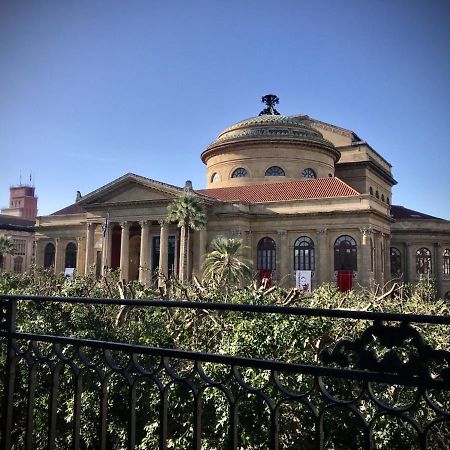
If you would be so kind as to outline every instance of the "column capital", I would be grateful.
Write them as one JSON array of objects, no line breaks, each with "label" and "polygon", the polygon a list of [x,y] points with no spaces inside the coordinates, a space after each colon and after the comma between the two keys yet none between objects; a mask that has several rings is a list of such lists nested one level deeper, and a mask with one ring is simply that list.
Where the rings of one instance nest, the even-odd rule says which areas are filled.
[{"label": "column capital", "polygon": [[139,221],[139,224],[141,227],[142,228],[148,225],[149,223],[149,221],[147,219],[143,219]]},{"label": "column capital", "polygon": [[127,228],[128,228],[130,223],[127,221],[124,221],[120,222],[120,225],[122,229]]},{"label": "column capital", "polygon": [[169,223],[167,218],[161,218],[163,219],[159,219],[158,222],[161,227],[169,225],[167,224]]},{"label": "column capital", "polygon": [[287,231],[285,230],[277,230],[278,237],[279,236],[283,238],[287,236]]},{"label": "column capital", "polygon": [[236,237],[240,237],[242,234],[241,230],[239,229],[234,229],[230,231],[231,236]]},{"label": "column capital", "polygon": [[360,231],[364,237],[365,236],[366,236],[374,233],[374,229],[373,231],[372,227],[362,227],[361,226]]},{"label": "column capital", "polygon": [[442,247],[442,244],[438,242],[436,242],[432,245],[434,245],[434,248],[438,249]]},{"label": "column capital", "polygon": [[318,228],[320,229],[316,229],[317,236],[318,235],[326,235],[328,231],[328,229],[326,228]]}]

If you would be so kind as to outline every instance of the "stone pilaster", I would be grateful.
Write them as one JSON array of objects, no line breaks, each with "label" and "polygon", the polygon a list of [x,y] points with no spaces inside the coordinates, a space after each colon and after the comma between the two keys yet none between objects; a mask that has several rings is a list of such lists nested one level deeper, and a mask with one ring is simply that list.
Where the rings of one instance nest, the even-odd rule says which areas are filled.
[{"label": "stone pilaster", "polygon": [[360,255],[357,262],[358,264],[358,272],[360,275],[360,283],[367,286],[371,284],[374,280],[375,260],[373,252],[373,247],[375,244],[372,239],[373,233],[372,228],[360,228],[361,236],[361,251],[357,253]]},{"label": "stone pilaster", "polygon": [[415,255],[414,248],[411,242],[406,242],[405,244],[406,248],[406,252],[405,253],[406,257],[405,266],[405,270],[407,273],[407,281],[411,283],[416,281],[417,279],[416,266],[416,259]]},{"label": "stone pilaster", "polygon": [[287,286],[289,282],[288,276],[289,274],[289,245],[287,237],[287,230],[277,230],[277,235],[278,239],[276,252],[277,264],[278,282],[283,286]]},{"label": "stone pilaster", "polygon": [[88,274],[91,267],[94,263],[94,247],[95,231],[96,223],[87,223],[86,230],[86,239],[85,262],[85,274]]},{"label": "stone pilaster", "polygon": [[34,242],[36,242],[35,247],[35,263],[37,267],[43,267],[44,265],[44,251],[45,247],[44,242],[42,239],[38,239]]},{"label": "stone pilaster", "polygon": [[439,298],[442,298],[442,287],[443,265],[443,254],[441,244],[435,241],[434,246],[434,257],[432,271],[434,275],[436,282],[436,290]]},{"label": "stone pilaster", "polygon": [[140,254],[139,280],[143,285],[148,285],[150,277],[149,258],[149,224],[147,220],[140,221],[141,231]]},{"label": "stone pilaster", "polygon": [[56,238],[55,241],[55,274],[58,274],[64,271],[64,263],[65,251],[61,238]]},{"label": "stone pilaster", "polygon": [[76,238],[77,246],[77,254],[76,269],[77,273],[84,273],[85,271],[84,265],[85,261],[85,248],[84,241],[83,237],[78,237]]},{"label": "stone pilaster", "polygon": [[316,230],[317,238],[317,251],[315,251],[315,280],[317,284],[325,283],[330,281],[330,255],[328,241],[327,228],[321,228]]},{"label": "stone pilaster", "polygon": [[129,270],[129,223],[125,221],[121,223],[121,244],[120,261],[120,265],[121,279],[128,280]]}]

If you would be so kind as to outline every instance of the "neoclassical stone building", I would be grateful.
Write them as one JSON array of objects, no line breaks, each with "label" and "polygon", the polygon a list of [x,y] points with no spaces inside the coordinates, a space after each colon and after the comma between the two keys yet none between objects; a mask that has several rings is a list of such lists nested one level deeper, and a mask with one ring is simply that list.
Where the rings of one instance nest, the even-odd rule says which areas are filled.
[{"label": "neoclassical stone building", "polygon": [[[224,131],[200,155],[206,167],[206,189],[194,190],[207,208],[209,220],[205,229],[192,233],[190,249],[193,274],[201,275],[201,262],[210,242],[218,235],[243,238],[256,275],[270,276],[277,284],[294,286],[296,270],[311,270],[313,287],[323,282],[338,282],[344,288],[375,283],[384,284],[394,277],[410,281],[429,275],[437,279],[440,296],[450,291],[450,222],[392,205],[392,186],[396,184],[389,163],[366,142],[351,131],[303,115],[285,116],[278,114],[274,107],[278,99],[274,96],[264,96],[267,107],[260,115],[237,123]],[[48,216],[39,216],[36,225],[36,260],[38,265],[54,267],[57,272],[73,266],[78,272],[86,272],[94,267],[99,276],[104,267],[120,268],[123,279],[138,279],[147,284],[158,269],[167,275],[176,271],[179,258],[178,230],[175,224],[166,223],[167,204],[193,187],[188,182],[185,187],[178,187],[137,175],[129,173],[82,197],[78,194],[76,203]]]}]

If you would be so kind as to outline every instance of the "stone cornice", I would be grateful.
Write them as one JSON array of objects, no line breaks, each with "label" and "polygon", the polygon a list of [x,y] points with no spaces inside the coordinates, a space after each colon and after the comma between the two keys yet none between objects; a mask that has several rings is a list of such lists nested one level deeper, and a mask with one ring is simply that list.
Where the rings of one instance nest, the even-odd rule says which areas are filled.
[{"label": "stone cornice", "polygon": [[260,148],[263,146],[271,146],[282,143],[282,144],[292,146],[297,146],[301,143],[313,148],[317,149],[325,153],[331,153],[335,161],[338,161],[341,155],[339,151],[335,148],[333,144],[327,141],[321,139],[315,140],[308,138],[281,138],[277,139],[264,139],[260,140],[256,139],[247,139],[228,141],[222,143],[218,142],[209,146],[201,155],[201,159],[204,164],[207,164],[207,160],[212,157],[225,152],[229,150],[229,149],[234,150],[237,145],[244,146],[256,146]]}]

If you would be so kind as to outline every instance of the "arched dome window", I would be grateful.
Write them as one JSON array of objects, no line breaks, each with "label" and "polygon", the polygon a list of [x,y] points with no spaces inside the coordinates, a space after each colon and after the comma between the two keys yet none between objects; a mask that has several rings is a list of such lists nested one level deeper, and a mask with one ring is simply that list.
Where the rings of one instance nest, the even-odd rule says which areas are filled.
[{"label": "arched dome window", "polygon": [[316,174],[314,170],[310,168],[306,168],[301,172],[302,177],[307,178],[317,178]]},{"label": "arched dome window", "polygon": [[65,268],[75,268],[76,266],[77,251],[77,247],[75,243],[69,243],[66,248],[65,257]]},{"label": "arched dome window", "polygon": [[397,277],[402,273],[401,264],[401,254],[400,250],[394,247],[390,247],[390,258],[391,272],[391,276],[393,276]]},{"label": "arched dome window", "polygon": [[357,271],[357,245],[355,240],[351,236],[343,235],[336,239],[334,246],[334,270],[340,270]]},{"label": "arched dome window", "polygon": [[295,241],[294,248],[294,270],[309,270],[313,271],[315,268],[315,257],[314,242],[309,237],[305,236],[301,236]]},{"label": "arched dome window", "polygon": [[277,166],[272,166],[268,168],[265,173],[265,176],[285,176],[285,172],[284,171],[281,167]]},{"label": "arched dome window", "polygon": [[269,237],[265,237],[259,241],[257,248],[257,269],[260,270],[272,270],[272,271],[276,269],[276,245],[273,239]]},{"label": "arched dome window", "polygon": [[219,173],[215,172],[211,177],[211,181],[212,183],[221,181],[221,178]]},{"label": "arched dome window", "polygon": [[246,169],[244,168],[238,168],[234,170],[231,176],[231,178],[247,177],[248,175],[248,173]]},{"label": "arched dome window", "polygon": [[55,260],[55,247],[53,243],[49,243],[45,246],[44,255],[44,268],[49,268],[53,266],[54,266]]},{"label": "arched dome window", "polygon": [[416,272],[418,275],[425,274],[431,274],[432,272],[432,268],[431,253],[429,249],[425,248],[421,248],[416,251]]}]

